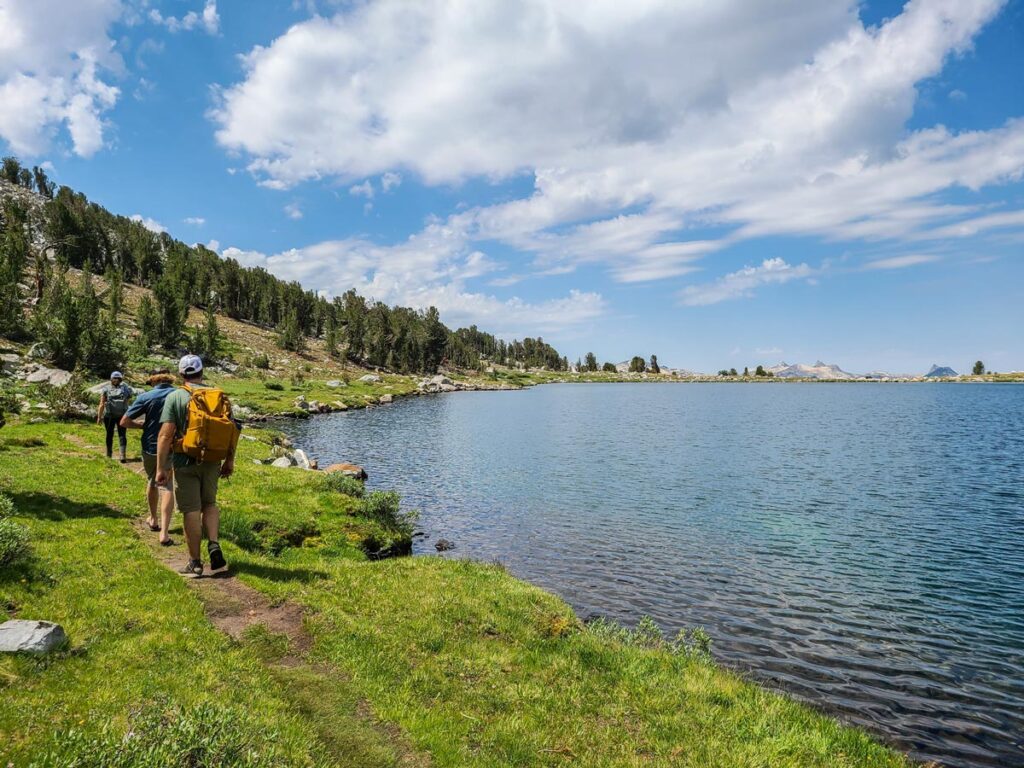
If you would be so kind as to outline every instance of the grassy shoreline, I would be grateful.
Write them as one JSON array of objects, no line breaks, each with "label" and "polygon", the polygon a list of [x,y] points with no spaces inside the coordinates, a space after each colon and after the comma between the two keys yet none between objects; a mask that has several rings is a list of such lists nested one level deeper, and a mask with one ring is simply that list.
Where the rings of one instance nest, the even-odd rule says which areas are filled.
[{"label": "grassy shoreline", "polygon": [[[0,658],[0,733],[0,764],[31,765],[97,764],[146,765],[157,763],[115,761],[124,735],[153,715],[179,740],[195,726],[194,713],[231,724],[205,754],[232,758],[219,764],[247,764],[240,755],[273,754],[273,765],[602,766],[905,766],[908,761],[860,732],[751,682],[649,631],[627,632],[582,626],[564,601],[489,564],[420,557],[370,562],[357,542],[374,524],[360,515],[357,499],[325,490],[319,474],[253,465],[269,449],[266,442],[243,441],[238,476],[224,485],[225,548],[237,578],[274,601],[300,605],[312,643],[305,656],[332,683],[279,670],[270,663],[288,647],[288,638],[255,632],[236,643],[212,629],[196,591],[157,564],[131,525],[141,511],[142,479],[82,446],[101,441],[97,428],[83,424],[31,423],[18,418],[0,433],[0,490],[11,495],[33,538],[33,561],[0,577],[0,601],[6,618],[45,618],[63,623],[71,636],[71,648],[49,659]],[[284,546],[262,546],[243,535],[258,520],[278,526]],[[304,528],[306,536],[288,538],[294,528]]]}]

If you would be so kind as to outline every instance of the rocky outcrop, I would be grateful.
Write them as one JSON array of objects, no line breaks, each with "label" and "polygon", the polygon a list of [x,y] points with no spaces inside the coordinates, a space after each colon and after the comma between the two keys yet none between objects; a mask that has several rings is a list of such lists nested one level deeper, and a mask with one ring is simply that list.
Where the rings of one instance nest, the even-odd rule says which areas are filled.
[{"label": "rocky outcrop", "polygon": [[420,391],[430,393],[452,392],[458,390],[459,386],[452,380],[445,375],[438,375],[424,379],[418,383],[417,387]]},{"label": "rocky outcrop", "polygon": [[46,621],[28,620],[11,620],[0,624],[0,652],[27,653],[41,655],[62,648],[67,642],[67,636],[63,628],[58,624]]},{"label": "rocky outcrop", "polygon": [[357,379],[361,382],[368,383],[378,383],[382,381],[381,377],[376,374],[367,374]]},{"label": "rocky outcrop", "polygon": [[70,381],[72,376],[71,372],[65,370],[54,368],[48,368],[44,366],[38,366],[26,374],[25,381],[31,384],[45,384],[56,387],[61,387],[66,385]]}]

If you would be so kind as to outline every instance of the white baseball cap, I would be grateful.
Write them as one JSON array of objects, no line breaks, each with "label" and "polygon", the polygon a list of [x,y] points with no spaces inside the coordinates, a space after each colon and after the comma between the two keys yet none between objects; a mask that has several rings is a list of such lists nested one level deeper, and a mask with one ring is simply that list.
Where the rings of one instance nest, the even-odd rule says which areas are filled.
[{"label": "white baseball cap", "polygon": [[195,355],[185,355],[180,359],[178,367],[180,373],[187,376],[194,375],[203,371],[203,363],[200,357]]}]

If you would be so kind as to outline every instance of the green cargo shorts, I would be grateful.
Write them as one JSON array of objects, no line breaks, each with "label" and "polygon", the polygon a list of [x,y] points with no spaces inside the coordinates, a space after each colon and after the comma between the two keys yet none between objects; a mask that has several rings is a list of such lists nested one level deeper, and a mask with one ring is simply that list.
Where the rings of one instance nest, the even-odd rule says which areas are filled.
[{"label": "green cargo shorts", "polygon": [[207,462],[178,467],[174,468],[174,486],[176,502],[179,510],[183,513],[200,512],[202,508],[216,503],[218,484],[221,467],[221,462]]},{"label": "green cargo shorts", "polygon": [[143,451],[142,454],[143,464],[150,486],[162,490],[171,491],[170,479],[163,485],[158,485],[155,479],[157,468],[157,456]]}]

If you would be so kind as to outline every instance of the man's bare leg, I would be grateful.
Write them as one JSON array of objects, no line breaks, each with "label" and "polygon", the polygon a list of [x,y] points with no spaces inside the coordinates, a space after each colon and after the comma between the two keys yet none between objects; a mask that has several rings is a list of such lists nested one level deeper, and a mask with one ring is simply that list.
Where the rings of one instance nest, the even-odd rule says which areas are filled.
[{"label": "man's bare leg", "polygon": [[215,505],[206,505],[203,510],[203,518],[208,540],[208,547],[210,558],[210,565],[213,572],[219,572],[227,568],[219,543],[219,508]]},{"label": "man's bare leg", "polygon": [[216,505],[207,505],[203,507],[203,512],[202,516],[207,538],[210,541],[219,541],[219,507]]},{"label": "man's bare leg", "polygon": [[158,502],[161,514],[160,529],[160,541],[164,542],[169,540],[169,529],[173,515],[174,505],[174,495],[171,487],[167,487],[158,489]]},{"label": "man's bare leg", "polygon": [[154,484],[150,483],[147,488],[147,500],[149,512],[149,517],[148,522],[151,529],[157,525],[157,511],[159,500],[159,494],[158,489]]},{"label": "man's bare leg", "polygon": [[190,560],[201,560],[202,519],[204,515],[199,511],[183,513],[184,523],[184,532]]}]

